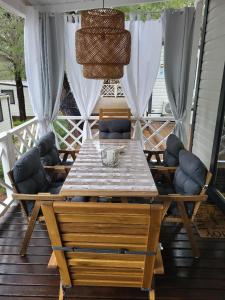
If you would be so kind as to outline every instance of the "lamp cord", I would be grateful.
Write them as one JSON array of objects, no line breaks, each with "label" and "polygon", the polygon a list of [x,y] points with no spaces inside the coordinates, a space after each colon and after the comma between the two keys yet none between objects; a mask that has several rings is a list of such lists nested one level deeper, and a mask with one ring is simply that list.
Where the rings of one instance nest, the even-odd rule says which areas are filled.
[{"label": "lamp cord", "polygon": [[104,0],[103,1],[103,10],[105,8],[104,1]]}]

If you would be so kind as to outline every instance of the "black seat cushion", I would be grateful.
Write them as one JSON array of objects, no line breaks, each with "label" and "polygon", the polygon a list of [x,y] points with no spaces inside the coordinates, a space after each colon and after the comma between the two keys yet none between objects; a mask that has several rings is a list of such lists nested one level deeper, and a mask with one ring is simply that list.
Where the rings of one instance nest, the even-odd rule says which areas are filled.
[{"label": "black seat cushion", "polygon": [[189,151],[185,150],[181,150],[179,156],[179,166],[176,171],[175,174],[173,183],[176,193],[187,195],[198,195],[201,191],[202,187],[204,186],[207,174],[207,169],[205,166],[198,157]]},{"label": "black seat cushion", "polygon": [[[179,166],[176,170],[174,177],[173,184],[169,185],[168,183],[156,182],[157,187],[160,195],[174,194],[189,195],[198,195],[201,191],[203,186],[204,186],[207,174],[207,169],[198,157],[189,151],[185,150],[181,150],[179,154]],[[193,212],[194,204],[193,202],[185,202],[185,205],[188,215],[191,216]],[[168,211],[169,214],[175,215],[179,214],[175,203],[173,203]]]},{"label": "black seat cushion", "polygon": [[99,123],[99,138],[102,139],[130,139],[131,137],[131,121],[129,120],[123,119],[125,120],[100,120]]},{"label": "black seat cushion", "polygon": [[38,148],[34,147],[19,158],[15,164],[13,168],[13,176],[16,188],[19,193],[30,194],[35,194],[41,192],[45,192],[48,188],[50,184],[51,180],[45,171],[41,163],[40,158],[40,154]]},{"label": "black seat cushion", "polygon": [[[40,154],[38,148],[34,147],[23,155],[20,158],[15,164],[12,171],[13,173],[13,177],[16,189],[19,193],[30,194],[35,194],[39,193],[48,192],[54,194],[58,194],[62,186],[62,182],[52,183],[50,178],[44,169],[40,160]],[[32,210],[34,205],[34,201],[25,201],[26,209],[28,214],[30,214]]]},{"label": "black seat cushion", "polygon": [[184,149],[184,145],[183,144],[177,136],[171,133],[167,139],[166,145],[166,149],[164,153],[163,162],[164,165],[170,167],[174,167],[179,165],[179,154],[180,150]]},{"label": "black seat cushion", "polygon": [[56,165],[61,164],[61,162],[58,151],[55,144],[55,134],[52,132],[50,132],[45,135],[41,137],[37,145],[38,148],[40,152],[41,160],[42,164],[45,165],[52,166]]}]

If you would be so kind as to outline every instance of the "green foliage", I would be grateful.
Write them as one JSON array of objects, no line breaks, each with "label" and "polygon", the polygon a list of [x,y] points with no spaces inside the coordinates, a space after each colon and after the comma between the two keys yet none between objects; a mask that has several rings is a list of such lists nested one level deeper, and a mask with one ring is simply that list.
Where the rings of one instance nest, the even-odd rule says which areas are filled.
[{"label": "green foliage", "polygon": [[28,120],[24,120],[22,121],[18,119],[13,119],[13,127],[16,127],[22,124]]},{"label": "green foliage", "polygon": [[194,6],[194,0],[167,0],[169,1],[154,3],[146,3],[130,6],[119,7],[118,9],[124,12],[125,13],[129,13],[139,11],[145,13],[151,12],[149,13],[151,14],[152,12],[152,17],[155,18],[159,18],[163,10],[171,8],[180,9],[180,8]]},{"label": "green foliage", "polygon": [[0,8],[0,68],[0,79],[15,79],[14,74],[16,73],[20,74],[23,79],[25,77],[24,66],[24,54],[23,41],[24,21],[23,19],[14,15],[8,13],[4,9]]}]

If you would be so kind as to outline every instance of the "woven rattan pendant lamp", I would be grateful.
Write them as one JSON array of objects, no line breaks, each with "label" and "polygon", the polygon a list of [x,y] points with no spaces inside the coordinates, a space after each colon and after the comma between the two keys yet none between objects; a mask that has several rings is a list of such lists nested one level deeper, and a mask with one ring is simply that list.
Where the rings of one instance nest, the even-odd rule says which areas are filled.
[{"label": "woven rattan pendant lamp", "polygon": [[129,64],[131,48],[131,39],[130,32],[124,29],[125,19],[124,14],[120,11],[112,9],[104,8],[104,0],[103,2],[103,8],[90,10],[81,12],[81,29],[76,32],[76,59],[78,63],[83,65],[83,74],[85,78],[96,79],[120,79],[123,75],[123,66]]}]

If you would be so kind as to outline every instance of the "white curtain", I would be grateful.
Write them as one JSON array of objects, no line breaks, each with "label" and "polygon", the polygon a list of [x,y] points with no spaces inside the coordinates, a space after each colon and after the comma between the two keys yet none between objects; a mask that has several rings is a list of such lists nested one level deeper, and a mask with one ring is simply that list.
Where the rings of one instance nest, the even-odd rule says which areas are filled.
[{"label": "white curtain", "polygon": [[162,43],[162,26],[161,19],[157,20],[148,20],[144,22],[140,20],[131,20],[126,22],[126,29],[131,32],[131,57],[130,64],[124,68],[124,75],[121,81],[122,86],[132,113],[137,120],[135,128],[135,138],[140,140],[143,146],[143,138],[140,120],[146,109],[152,92],[159,68]]},{"label": "white curtain", "polygon": [[76,61],[75,53],[75,34],[76,30],[78,30],[80,26],[78,22],[72,23],[66,21],[65,28],[65,37],[66,69],[67,76],[70,84],[71,90],[73,94],[82,117],[85,120],[83,130],[83,140],[92,137],[90,126],[88,120],[100,96],[101,91],[103,83],[103,80],[99,80],[87,79],[83,77],[83,66],[78,64]]},{"label": "white curtain", "polygon": [[32,7],[28,7],[26,13],[24,36],[25,65],[29,96],[34,113],[38,120],[39,124],[39,135],[41,136],[50,130],[52,122],[57,115],[59,108],[64,72],[64,25],[64,19],[63,14],[56,14],[53,16],[48,13],[41,13]]},{"label": "white curtain", "polygon": [[165,79],[167,90],[167,92],[171,108],[176,124],[174,132],[182,141],[187,146],[188,137],[185,129],[184,122],[187,116],[187,108],[191,108],[189,104],[187,107],[187,99],[189,82],[189,78],[191,62],[193,34],[194,21],[195,11],[194,7],[187,7],[181,10],[167,9],[164,14],[165,22],[164,65],[165,63]]}]

